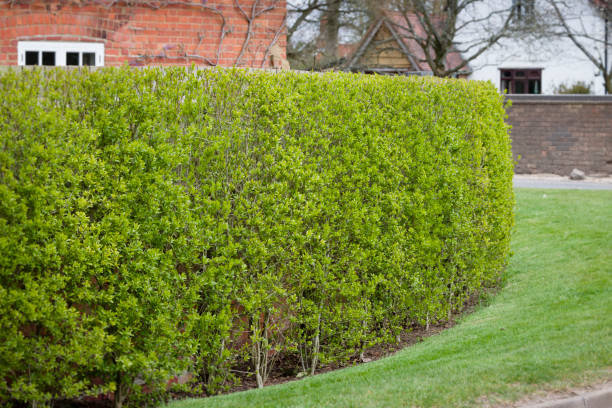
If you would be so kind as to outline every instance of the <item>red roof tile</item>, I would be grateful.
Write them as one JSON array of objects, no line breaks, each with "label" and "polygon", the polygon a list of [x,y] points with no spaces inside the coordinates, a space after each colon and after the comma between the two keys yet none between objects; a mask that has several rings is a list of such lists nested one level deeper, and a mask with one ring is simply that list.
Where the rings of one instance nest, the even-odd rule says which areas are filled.
[{"label": "red roof tile", "polygon": [[[381,18],[371,25],[360,42],[353,45],[353,53],[341,55],[349,58],[349,64],[355,59],[356,53],[364,49],[375,34],[373,31],[381,27],[381,19],[388,23],[389,27],[397,34],[398,40],[402,42],[406,51],[410,54],[418,66],[417,69],[424,71],[431,71],[424,52],[415,39],[410,37],[425,37],[426,32],[416,15],[412,14],[408,15],[409,21],[415,31],[414,35],[408,30],[409,25],[404,14],[396,11],[386,11]],[[463,60],[459,52],[451,52],[446,57],[447,67],[455,67],[461,64]],[[460,71],[470,71],[470,67],[466,64]],[[345,47],[344,50],[350,49]]]}]

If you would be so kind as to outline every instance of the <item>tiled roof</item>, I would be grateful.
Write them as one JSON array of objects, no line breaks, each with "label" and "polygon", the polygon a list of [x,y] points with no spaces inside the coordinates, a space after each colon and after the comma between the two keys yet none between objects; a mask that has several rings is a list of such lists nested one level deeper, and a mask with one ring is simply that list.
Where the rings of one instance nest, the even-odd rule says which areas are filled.
[{"label": "tiled roof", "polygon": [[[390,21],[397,32],[402,39],[405,45],[421,67],[422,70],[432,70],[426,60],[425,53],[421,47],[417,43],[415,39],[411,38],[413,34],[419,37],[425,37],[426,33],[425,28],[420,24],[419,20],[415,14],[408,15],[410,23],[414,30],[414,33],[409,32],[407,28],[409,25],[404,14],[399,12],[387,11],[384,16]],[[463,60],[459,52],[451,52],[446,56],[447,67],[455,67],[461,64]],[[469,65],[461,69],[464,70],[469,70]]]},{"label": "tiled roof", "polygon": [[[381,23],[387,23],[390,28],[394,31],[398,40],[402,42],[403,47],[402,51],[408,53],[421,71],[432,71],[426,59],[425,53],[413,37],[412,33],[408,29],[409,25],[405,15],[403,13],[391,11],[386,11],[381,18],[371,25],[360,42],[354,48],[354,52],[352,56],[348,56],[349,64],[349,69],[351,64],[355,63],[359,56],[358,53],[363,52],[371,40],[382,25]],[[424,37],[427,33],[415,14],[408,15],[409,21],[415,31],[414,34],[419,37]],[[450,52],[446,58],[448,67],[455,67],[461,64],[463,60],[459,52]],[[470,67],[467,65],[460,70],[463,71],[470,71]]]}]

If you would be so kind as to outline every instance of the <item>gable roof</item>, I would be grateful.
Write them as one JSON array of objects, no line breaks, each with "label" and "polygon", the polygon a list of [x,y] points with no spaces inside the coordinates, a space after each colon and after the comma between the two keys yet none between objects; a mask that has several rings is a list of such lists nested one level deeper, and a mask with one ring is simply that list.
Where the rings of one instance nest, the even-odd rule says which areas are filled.
[{"label": "gable roof", "polygon": [[[385,11],[382,16],[371,25],[358,45],[354,54],[348,58],[348,61],[344,67],[348,70],[356,70],[367,68],[359,65],[359,61],[366,51],[372,44],[372,42],[381,29],[387,29],[391,34],[398,48],[414,68],[414,71],[425,73],[431,73],[431,68],[427,62],[427,59],[423,50],[414,39],[409,38],[407,26],[411,25],[416,32],[415,34],[422,37],[426,35],[425,30],[419,21],[416,15],[409,15],[409,24],[406,20],[406,16],[399,12]],[[448,67],[457,66],[464,62],[459,52],[451,51],[446,57]],[[465,74],[472,71],[467,64],[459,73]]]},{"label": "gable roof", "polygon": [[381,17],[369,28],[356,49],[356,51],[348,61],[347,68],[350,69],[357,68],[359,60],[370,46],[373,40],[382,28],[386,28],[391,34],[399,49],[410,63],[414,67],[416,71],[420,71],[421,69],[407,45],[405,41],[401,38],[391,22],[391,21],[384,17]]},{"label": "gable roof", "polygon": [[594,3],[595,7],[602,9],[607,9],[608,11],[612,11],[612,1],[608,0],[592,0],[592,3]]}]

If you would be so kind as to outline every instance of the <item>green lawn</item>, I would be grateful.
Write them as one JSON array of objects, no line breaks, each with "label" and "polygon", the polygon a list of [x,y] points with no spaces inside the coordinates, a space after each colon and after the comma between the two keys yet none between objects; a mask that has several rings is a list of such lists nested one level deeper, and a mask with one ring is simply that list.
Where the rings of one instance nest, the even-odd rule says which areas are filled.
[{"label": "green lawn", "polygon": [[517,225],[513,239],[514,254],[509,267],[506,285],[489,305],[466,317],[455,327],[386,359],[282,385],[206,399],[180,401],[170,404],[170,408],[229,407],[471,407],[486,396],[489,401],[512,400],[541,389],[562,389],[567,386],[584,384],[612,377],[612,191],[531,190],[517,190]]}]

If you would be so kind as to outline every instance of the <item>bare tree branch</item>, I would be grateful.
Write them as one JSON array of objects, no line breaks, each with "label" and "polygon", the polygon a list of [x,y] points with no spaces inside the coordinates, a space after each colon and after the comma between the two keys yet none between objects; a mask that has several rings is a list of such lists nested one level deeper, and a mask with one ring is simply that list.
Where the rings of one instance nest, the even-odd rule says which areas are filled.
[{"label": "bare tree branch", "polygon": [[[582,19],[579,20],[580,26],[579,31],[571,27],[568,21],[569,15],[561,10],[573,10],[570,6],[559,0],[548,0],[562,29],[561,35],[566,36],[595,67],[599,71],[603,78],[605,92],[608,94],[612,93],[612,64],[609,63],[608,56],[610,45],[608,36],[610,29],[610,25],[612,18],[612,0],[600,0],[597,2],[599,7],[598,12],[603,19],[604,29],[604,33],[601,39],[596,39]],[[603,53],[596,55],[588,48],[589,44],[592,45],[596,44],[603,45]]]},{"label": "bare tree branch", "polygon": [[[425,0],[395,0],[394,5],[403,15],[403,21],[399,23],[398,31],[404,38],[418,46],[423,55],[424,60],[436,76],[453,76],[465,69],[469,63],[477,58],[511,32],[511,25],[514,14],[514,6],[492,9],[482,15],[472,15],[468,13],[471,8],[486,6],[487,2],[480,0],[443,0],[439,1]],[[460,32],[467,31],[473,26],[472,32],[478,33],[470,40],[459,40]],[[449,55],[458,53],[462,52],[461,59],[451,64],[449,60]]]},{"label": "bare tree branch", "polygon": [[267,58],[269,57],[271,48],[275,45],[279,38],[282,32],[286,27],[287,16],[285,14],[285,16],[281,24],[277,30],[271,43],[267,47],[261,64],[261,68],[264,68]]}]

